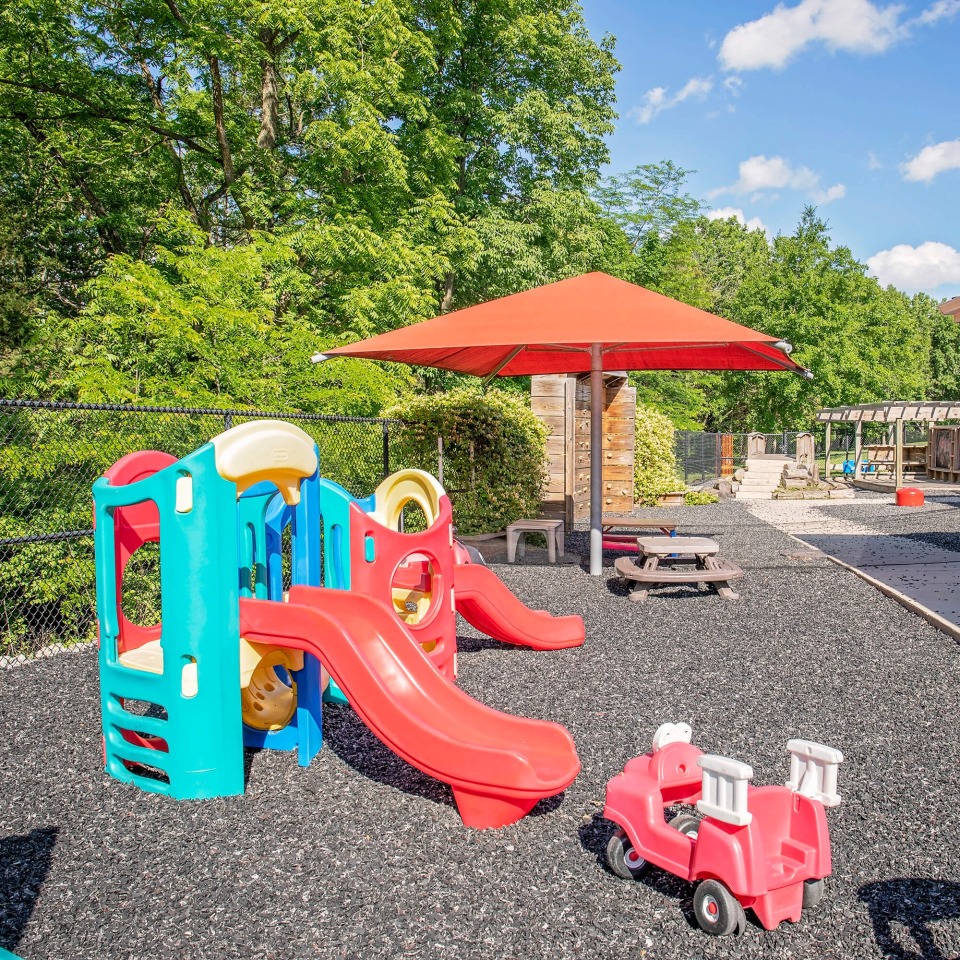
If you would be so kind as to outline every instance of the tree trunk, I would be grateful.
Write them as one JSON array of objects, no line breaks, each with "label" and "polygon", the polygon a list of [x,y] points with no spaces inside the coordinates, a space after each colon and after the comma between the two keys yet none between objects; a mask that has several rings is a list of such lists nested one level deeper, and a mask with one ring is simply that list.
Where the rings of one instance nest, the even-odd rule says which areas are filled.
[{"label": "tree trunk", "polygon": [[[224,178],[223,190],[231,196],[242,216],[245,229],[249,231],[254,228],[253,218],[248,208],[239,199],[231,188],[237,178],[226,129],[222,82],[219,65],[219,59],[215,56],[210,56],[207,61],[210,67],[214,117],[216,132]],[[241,168],[241,175],[247,167]]]},{"label": "tree trunk", "polygon": [[454,294],[455,274],[451,271],[446,274],[444,279],[443,292],[440,307],[440,313],[448,313],[452,306]]},{"label": "tree trunk", "polygon": [[216,134],[219,148],[221,165],[223,170],[225,186],[229,187],[235,180],[232,154],[227,136],[225,121],[222,83],[219,65],[219,59],[215,56],[211,56],[208,61],[211,73],[211,79],[213,106]]},{"label": "tree trunk", "polygon": [[269,151],[275,148],[277,140],[277,130],[279,110],[279,103],[277,78],[275,66],[272,59],[264,59],[262,65],[261,104],[261,126],[257,141],[258,148]]}]

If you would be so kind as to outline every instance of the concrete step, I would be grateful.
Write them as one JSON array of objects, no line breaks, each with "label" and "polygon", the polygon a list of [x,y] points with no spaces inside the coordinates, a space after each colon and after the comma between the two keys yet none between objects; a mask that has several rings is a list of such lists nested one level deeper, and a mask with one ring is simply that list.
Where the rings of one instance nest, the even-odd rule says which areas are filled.
[{"label": "concrete step", "polygon": [[736,492],[735,499],[740,500],[768,500],[772,499],[772,491],[753,491],[755,490],[745,491],[742,488]]}]

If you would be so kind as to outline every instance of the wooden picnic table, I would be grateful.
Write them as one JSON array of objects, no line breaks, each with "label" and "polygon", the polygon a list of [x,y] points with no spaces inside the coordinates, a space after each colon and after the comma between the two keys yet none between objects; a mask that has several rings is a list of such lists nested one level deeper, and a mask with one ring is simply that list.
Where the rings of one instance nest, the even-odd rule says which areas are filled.
[{"label": "wooden picnic table", "polygon": [[708,537],[653,536],[636,538],[640,563],[629,557],[618,558],[615,563],[615,569],[622,580],[633,583],[630,599],[641,604],[646,600],[650,587],[657,584],[679,583],[690,584],[702,582],[712,584],[723,599],[733,600],[739,597],[730,586],[730,581],[744,576],[740,567],[719,555],[719,544]]},{"label": "wooden picnic table", "polygon": [[605,534],[609,531],[620,529],[633,531],[659,529],[665,534],[670,534],[676,531],[678,525],[669,521],[652,518],[640,518],[632,517],[620,518],[609,516],[604,516],[601,522],[601,531]]}]

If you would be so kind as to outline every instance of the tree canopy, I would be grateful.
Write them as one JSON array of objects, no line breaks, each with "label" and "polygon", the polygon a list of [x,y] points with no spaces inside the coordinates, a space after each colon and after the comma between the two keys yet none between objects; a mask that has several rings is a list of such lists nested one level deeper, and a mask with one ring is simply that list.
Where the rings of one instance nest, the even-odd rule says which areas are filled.
[{"label": "tree canopy", "polygon": [[956,395],[960,382],[960,335],[929,298],[881,289],[846,248],[832,246],[827,225],[809,208],[793,234],[772,239],[733,220],[710,220],[687,188],[688,171],[667,160],[602,177],[615,115],[613,39],[591,39],[578,4],[567,0],[79,0],[26,0],[0,8],[0,226],[0,362],[11,391],[27,396],[114,401],[223,403],[373,414],[417,389],[445,387],[456,377],[355,363],[313,369],[308,357],[318,349],[590,270],[604,270],[793,342],[798,360],[816,371],[812,384],[779,375],[662,373],[635,376],[643,400],[666,411],[678,426],[734,430],[806,426],[815,407],[889,398]]}]

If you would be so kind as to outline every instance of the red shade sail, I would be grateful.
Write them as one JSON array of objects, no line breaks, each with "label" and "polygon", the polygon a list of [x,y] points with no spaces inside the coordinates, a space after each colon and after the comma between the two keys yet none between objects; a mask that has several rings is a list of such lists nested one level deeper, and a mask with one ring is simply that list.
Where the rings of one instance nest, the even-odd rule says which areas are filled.
[{"label": "red shade sail", "polygon": [[601,502],[602,370],[786,370],[812,376],[788,357],[789,346],[773,337],[600,272],[561,281],[434,318],[315,356],[314,361],[340,355],[429,366],[485,377],[591,372],[591,493],[590,574],[599,575],[602,569]]},{"label": "red shade sail", "polygon": [[480,376],[589,372],[591,344],[602,344],[604,370],[791,370],[802,374],[803,370],[775,345],[778,339],[627,282],[598,272],[558,282],[454,312],[326,352],[326,356],[350,356],[428,366]]}]

